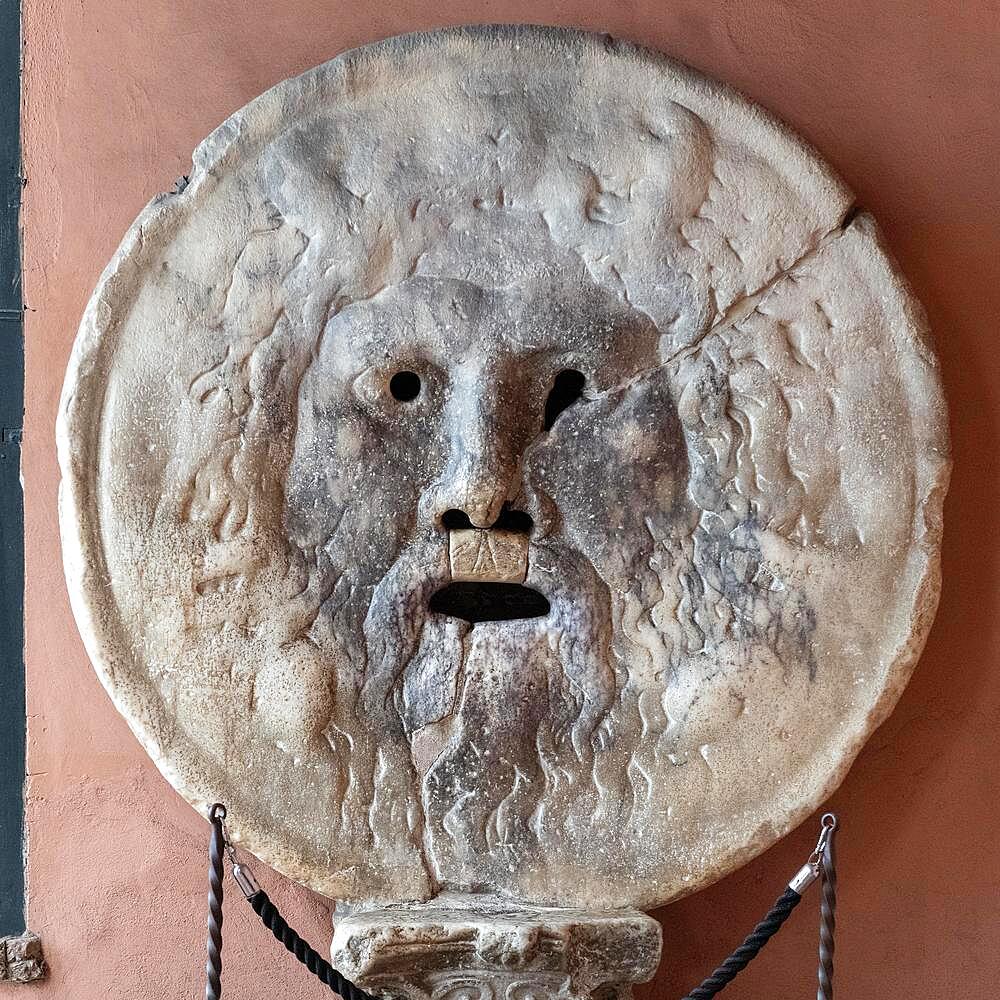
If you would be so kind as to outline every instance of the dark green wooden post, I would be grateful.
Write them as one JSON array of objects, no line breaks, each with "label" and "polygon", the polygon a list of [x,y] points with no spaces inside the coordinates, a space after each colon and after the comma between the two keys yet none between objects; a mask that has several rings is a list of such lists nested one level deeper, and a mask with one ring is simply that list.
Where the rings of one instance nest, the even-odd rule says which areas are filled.
[{"label": "dark green wooden post", "polygon": [[23,801],[25,762],[25,720],[23,642],[23,500],[19,474],[23,409],[23,324],[19,222],[22,180],[20,169],[20,79],[21,57],[19,0],[0,0],[0,351],[0,572],[0,935],[18,934],[24,930]]}]

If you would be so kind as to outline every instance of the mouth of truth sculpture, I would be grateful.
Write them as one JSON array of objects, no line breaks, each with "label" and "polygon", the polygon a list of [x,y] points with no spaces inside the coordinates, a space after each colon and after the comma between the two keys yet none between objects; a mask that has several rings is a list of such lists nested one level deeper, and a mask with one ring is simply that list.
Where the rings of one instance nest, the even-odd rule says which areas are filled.
[{"label": "mouth of truth sculpture", "polygon": [[868,217],[827,167],[784,128],[728,89],[656,54],[582,33],[498,28],[445,31],[372,45],[277,86],[233,116],[196,150],[190,183],[146,208],[100,281],[73,353],[61,410],[62,514],[68,579],[81,630],[104,685],[168,780],[199,810],[225,800],[233,838],[286,874],[339,901],[399,903],[464,892],[526,906],[651,908],[725,875],[800,822],[839,782],[866,737],[891,709],[921,649],[937,600],[941,505],[948,475],[947,431],[937,368],[921,315]]}]

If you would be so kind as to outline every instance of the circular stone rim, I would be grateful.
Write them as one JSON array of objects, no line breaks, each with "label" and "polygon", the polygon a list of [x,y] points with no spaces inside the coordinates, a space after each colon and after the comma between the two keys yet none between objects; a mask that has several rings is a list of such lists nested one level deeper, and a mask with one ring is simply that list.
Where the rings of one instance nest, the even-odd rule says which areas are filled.
[{"label": "circular stone rim", "polygon": [[[332,87],[345,80],[353,67],[381,60],[396,60],[447,39],[463,38],[486,47],[525,45],[572,50],[602,46],[611,58],[644,65],[651,72],[667,71],[697,86],[712,85],[719,100],[802,153],[813,166],[846,192],[846,187],[822,157],[776,117],[728,85],[650,48],[584,30],[526,25],[476,25],[398,35],[346,51],[328,61],[274,85],[229,116],[193,151],[191,179],[176,191],[155,196],[138,215],[103,272],[88,303],[69,360],[55,429],[60,470],[59,513],[65,573],[74,617],[95,670],[115,706],[167,782],[207,819],[212,803],[192,791],[173,761],[165,758],[151,728],[150,706],[116,686],[116,666],[132,661],[126,630],[108,603],[102,548],[93,498],[97,466],[92,460],[101,424],[87,418],[96,408],[103,414],[102,358],[119,334],[120,301],[131,301],[139,286],[146,242],[196,205],[195,197],[232,155],[252,152],[273,115],[261,110],[316,80]],[[915,433],[915,493],[920,503],[923,535],[915,535],[909,555],[920,559],[919,578],[913,590],[909,637],[895,649],[880,693],[866,715],[861,716],[852,737],[845,737],[843,753],[822,782],[802,794],[780,823],[763,822],[751,837],[719,855],[700,877],[665,894],[644,881],[639,892],[623,896],[621,904],[649,910],[704,888],[746,864],[804,821],[842,782],[865,742],[895,707],[924,646],[940,596],[940,558],[943,504],[950,474],[949,437],[940,372],[923,311],[873,224],[869,222],[912,325],[917,347],[928,363],[926,400],[906,396],[915,415],[922,404],[927,417]],[[280,857],[276,837],[242,836],[234,824],[234,840],[279,871],[315,889],[315,882],[290,869],[287,855]]]}]

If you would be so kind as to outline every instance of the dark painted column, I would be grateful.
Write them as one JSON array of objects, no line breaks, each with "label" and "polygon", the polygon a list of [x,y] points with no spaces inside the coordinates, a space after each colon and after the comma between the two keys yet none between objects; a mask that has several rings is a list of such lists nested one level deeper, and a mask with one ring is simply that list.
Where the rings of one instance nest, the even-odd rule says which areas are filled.
[{"label": "dark painted column", "polygon": [[19,124],[20,100],[20,0],[0,0],[0,935],[17,934],[24,930],[23,797],[25,763],[25,715],[23,645],[23,500],[19,474],[23,407],[23,323],[18,220],[21,190]]}]

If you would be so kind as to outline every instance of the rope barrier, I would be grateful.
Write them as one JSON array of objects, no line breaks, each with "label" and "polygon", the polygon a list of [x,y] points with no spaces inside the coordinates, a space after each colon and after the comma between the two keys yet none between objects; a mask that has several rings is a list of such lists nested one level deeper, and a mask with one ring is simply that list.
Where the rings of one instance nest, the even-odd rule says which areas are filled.
[{"label": "rope barrier", "polygon": [[787,888],[763,920],[759,923],[741,945],[699,986],[686,995],[682,1000],[710,1000],[735,978],[758,953],[783,924],[803,897],[793,889]]},{"label": "rope barrier", "polygon": [[[818,878],[822,879],[821,917],[817,1000],[833,1000],[833,965],[836,895],[836,873],[833,841],[837,825],[836,817],[830,813],[823,815],[819,840],[807,863],[798,871],[769,912],[740,945],[709,977],[685,996],[682,1000],[710,1000],[725,988],[757,955],[784,923],[801,900],[803,892]],[[229,855],[235,880],[253,909],[278,941],[331,990],[346,1000],[378,1000],[354,984],[328,963],[291,928],[246,867],[237,860],[234,848],[226,836],[224,822],[226,811],[223,805],[215,804],[210,811],[212,834],[210,842],[208,944],[206,1000],[221,1000],[222,899],[223,854]]]},{"label": "rope barrier", "polygon": [[739,947],[699,986],[686,995],[682,1000],[710,1000],[735,978],[758,953],[783,924],[801,900],[803,892],[818,878],[823,878],[823,894],[821,919],[819,985],[817,1000],[832,1000],[834,914],[836,890],[836,877],[833,862],[833,842],[838,820],[833,814],[827,813],[822,818],[820,835],[815,849],[806,864],[792,879],[788,887],[769,912]]},{"label": "rope barrier", "polygon": [[345,1000],[376,1000],[372,996],[348,980],[328,963],[297,934],[286,922],[263,890],[259,890],[248,898],[250,905],[273,934],[289,951],[333,992],[338,994]]}]

